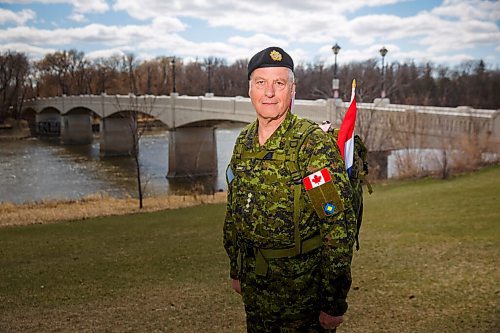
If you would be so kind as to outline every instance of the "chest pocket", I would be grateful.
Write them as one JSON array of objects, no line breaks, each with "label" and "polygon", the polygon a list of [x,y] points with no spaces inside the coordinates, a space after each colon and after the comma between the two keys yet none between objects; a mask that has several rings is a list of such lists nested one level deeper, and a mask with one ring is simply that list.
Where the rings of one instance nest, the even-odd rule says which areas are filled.
[{"label": "chest pocket", "polygon": [[253,158],[249,157],[240,159],[234,169],[235,176],[233,188],[235,189],[234,203],[233,207],[237,207],[238,214],[241,218],[238,224],[242,235],[246,242],[254,246],[267,248],[288,246],[294,243],[294,227],[293,220],[289,217],[293,216],[293,183],[289,172],[280,159],[260,158]]}]

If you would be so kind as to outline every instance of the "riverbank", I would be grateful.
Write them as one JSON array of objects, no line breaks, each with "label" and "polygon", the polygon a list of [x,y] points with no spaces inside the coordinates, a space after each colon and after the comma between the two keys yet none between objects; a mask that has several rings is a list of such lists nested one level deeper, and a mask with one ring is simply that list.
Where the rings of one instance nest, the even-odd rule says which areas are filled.
[{"label": "riverbank", "polygon": [[25,139],[31,137],[31,133],[27,121],[16,121],[12,119],[7,119],[6,121],[0,124],[0,141],[17,140],[21,139]]},{"label": "riverbank", "polygon": [[128,198],[120,199],[111,197],[104,194],[96,194],[85,197],[79,200],[70,200],[66,201],[54,200],[39,202],[22,204],[0,203],[0,227],[19,225],[50,223],[73,220],[79,220],[107,216],[132,214],[146,212],[152,212],[162,210],[184,208],[204,204],[225,203],[227,194],[224,192],[217,192],[212,195],[174,195],[154,197],[144,199],[144,209],[139,209],[138,199]]},{"label": "riverbank", "polygon": [[[0,202],[0,227],[52,223],[67,221],[81,220],[99,217],[114,216],[152,212],[190,207],[206,204],[214,204],[225,203],[227,198],[227,192],[216,192],[212,194],[166,195],[144,198],[144,207],[139,209],[139,200],[131,197],[123,198],[116,198],[104,193],[89,195],[77,200],[50,200],[18,204],[7,202]],[[414,182],[414,180],[395,180],[383,182],[372,181],[372,185],[382,187]],[[471,175],[496,170],[500,173],[500,165],[495,165],[470,173]],[[454,177],[467,177],[469,174],[462,174]],[[364,196],[369,200],[370,196]]]}]

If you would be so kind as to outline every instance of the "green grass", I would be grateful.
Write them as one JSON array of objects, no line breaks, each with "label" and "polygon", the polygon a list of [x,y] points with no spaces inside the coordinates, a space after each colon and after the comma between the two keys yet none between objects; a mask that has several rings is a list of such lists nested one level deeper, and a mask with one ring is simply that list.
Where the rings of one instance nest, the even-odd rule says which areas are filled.
[{"label": "green grass", "polygon": [[[229,289],[228,264],[222,245],[222,224],[225,205],[205,205],[193,208],[53,224],[0,228],[0,332],[241,332],[245,330],[243,306],[239,297]],[[346,322],[338,332],[498,332],[500,328],[500,272],[498,267],[500,255],[500,166],[445,181],[427,179],[416,182],[402,182],[376,186],[374,194],[366,198],[365,219],[361,234],[361,250],[355,254],[353,262],[353,288],[349,296],[350,305]]]},{"label": "green grass", "polygon": [[353,269],[354,289],[350,295],[351,306],[347,331],[356,332],[498,332],[500,328],[500,272],[498,267],[500,255],[500,168],[496,167],[444,181],[426,179],[418,182],[407,182],[377,187],[375,193],[366,200],[366,217],[362,231],[362,246],[360,252],[355,255]]}]

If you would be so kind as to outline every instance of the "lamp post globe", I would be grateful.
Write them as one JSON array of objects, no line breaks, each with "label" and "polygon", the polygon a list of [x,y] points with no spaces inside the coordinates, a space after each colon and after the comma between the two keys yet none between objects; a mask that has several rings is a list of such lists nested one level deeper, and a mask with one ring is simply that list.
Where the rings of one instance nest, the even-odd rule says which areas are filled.
[{"label": "lamp post globe", "polygon": [[388,50],[384,45],[379,51],[382,57],[386,57],[385,56],[388,52]]},{"label": "lamp post globe", "polygon": [[337,77],[337,56],[341,48],[336,42],[335,45],[332,46],[332,50],[334,54],[335,58],[334,59],[334,77],[332,81],[332,84],[333,96],[336,100],[339,96],[339,81]]},{"label": "lamp post globe", "polygon": [[382,57],[382,73],[381,92],[381,98],[385,98],[386,96],[384,85],[385,77],[385,70],[384,59],[387,53],[388,53],[388,49],[384,46],[379,50],[379,52]]}]

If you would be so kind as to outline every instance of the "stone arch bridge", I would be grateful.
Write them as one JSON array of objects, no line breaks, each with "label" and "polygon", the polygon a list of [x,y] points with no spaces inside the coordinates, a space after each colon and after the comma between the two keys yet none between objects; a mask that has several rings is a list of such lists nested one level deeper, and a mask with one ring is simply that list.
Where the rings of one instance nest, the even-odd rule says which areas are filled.
[{"label": "stone arch bridge", "polygon": [[[104,94],[31,99],[24,101],[22,115],[38,135],[49,135],[60,136],[62,144],[87,144],[93,141],[92,127],[99,123],[100,154],[107,155],[129,154],[133,144],[132,129],[136,129],[136,118],[129,115],[140,113],[157,119],[169,128],[169,177],[198,174],[213,174],[217,164],[214,129],[219,124],[226,122],[249,123],[255,119],[255,112],[248,97],[181,96],[174,94],[167,96],[108,95]],[[457,145],[464,140],[484,142],[486,150],[499,152],[500,142],[500,110],[473,109],[469,107],[448,108],[390,104],[387,99],[378,99],[371,103],[358,103],[358,122],[355,129],[365,140],[371,151],[384,151],[403,148],[439,148],[445,145]],[[295,100],[294,112],[303,117],[319,123],[326,120],[338,127],[350,103],[330,99],[326,100]]]}]

